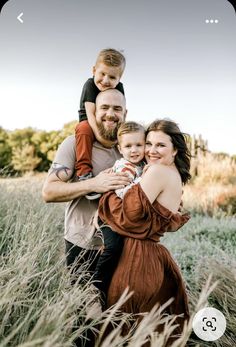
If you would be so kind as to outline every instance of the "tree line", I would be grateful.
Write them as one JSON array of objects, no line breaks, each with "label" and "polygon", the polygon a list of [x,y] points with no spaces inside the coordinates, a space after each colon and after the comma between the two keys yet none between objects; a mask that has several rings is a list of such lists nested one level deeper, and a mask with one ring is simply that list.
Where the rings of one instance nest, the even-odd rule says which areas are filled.
[{"label": "tree line", "polygon": [[[41,172],[48,171],[54,157],[57,149],[61,142],[68,136],[74,133],[75,126],[77,122],[76,120],[65,124],[62,130],[45,131],[34,129],[30,127],[22,129],[17,129],[11,132],[0,127],[0,176],[6,176],[21,175],[31,171]],[[201,135],[199,138],[191,137],[188,138],[188,144],[191,152],[192,158],[197,158],[202,155],[205,155],[206,152],[210,152],[207,148],[207,141],[202,140]],[[214,156],[217,157],[221,160],[229,155],[225,153],[214,153]],[[235,154],[232,158],[235,162],[236,159]]]},{"label": "tree line", "polygon": [[45,131],[34,129],[30,127],[22,129],[17,129],[11,132],[0,127],[0,175],[3,176],[23,174],[34,171],[41,172],[48,170],[55,155],[57,149],[61,142],[69,135],[73,134],[77,121],[72,121],[72,122],[65,124],[62,130]]}]

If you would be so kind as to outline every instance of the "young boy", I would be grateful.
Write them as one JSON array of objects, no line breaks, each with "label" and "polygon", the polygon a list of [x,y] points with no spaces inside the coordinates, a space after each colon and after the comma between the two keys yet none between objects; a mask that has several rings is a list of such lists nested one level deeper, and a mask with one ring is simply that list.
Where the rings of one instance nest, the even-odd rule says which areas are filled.
[{"label": "young boy", "polygon": [[[124,94],[124,90],[123,85],[120,80],[125,68],[125,57],[118,51],[114,49],[103,49],[98,55],[95,65],[93,68],[93,78],[89,78],[84,85],[83,88],[80,101],[79,122],[75,129],[76,145],[76,165],[75,163],[76,174],[79,180],[85,180],[93,177],[92,169],[92,146],[95,139],[100,142],[103,146],[108,147],[114,145],[114,142],[108,139],[106,140],[100,136],[99,130],[95,120],[95,100],[100,91],[117,88],[117,89]],[[93,192],[86,195],[86,198],[90,200],[98,199],[101,195],[100,193]]]},{"label": "young boy", "polygon": [[[140,179],[145,162],[143,161],[145,144],[145,130],[143,126],[135,122],[128,122],[122,123],[118,130],[118,148],[123,157],[119,160],[117,160],[112,168],[113,171],[118,172],[127,172],[130,177],[131,177],[132,181],[129,185],[122,189],[116,190],[116,194],[121,198],[123,198],[125,194],[131,186],[137,183]],[[95,270],[94,278],[95,282],[95,286],[101,290],[104,299],[105,299],[112,275],[118,262],[123,246],[123,237],[112,231],[108,225],[104,225],[99,219],[98,223],[103,236],[104,244],[104,248],[102,253],[99,257]]]}]

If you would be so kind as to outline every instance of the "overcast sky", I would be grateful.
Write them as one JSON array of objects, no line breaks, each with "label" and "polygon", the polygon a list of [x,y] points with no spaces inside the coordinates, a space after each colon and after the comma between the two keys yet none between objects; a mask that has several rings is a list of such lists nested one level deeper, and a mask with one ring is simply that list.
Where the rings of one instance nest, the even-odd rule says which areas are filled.
[{"label": "overcast sky", "polygon": [[[48,130],[61,129],[65,123],[78,119],[79,100],[82,87],[86,79],[91,77],[91,70],[97,55],[101,49],[110,47],[123,50],[127,60],[126,69],[122,78],[127,99],[128,119],[142,122],[146,125],[156,118],[168,117],[178,122],[182,130],[190,134],[200,134],[208,141],[210,150],[217,152],[223,151],[232,154],[236,154],[236,143],[235,139],[236,123],[236,16],[232,5],[226,0],[58,0],[10,0],[3,6],[0,22],[0,126],[9,130],[31,126],[35,128]],[[16,18],[22,12],[23,24]],[[214,23],[205,23],[213,18]]]}]

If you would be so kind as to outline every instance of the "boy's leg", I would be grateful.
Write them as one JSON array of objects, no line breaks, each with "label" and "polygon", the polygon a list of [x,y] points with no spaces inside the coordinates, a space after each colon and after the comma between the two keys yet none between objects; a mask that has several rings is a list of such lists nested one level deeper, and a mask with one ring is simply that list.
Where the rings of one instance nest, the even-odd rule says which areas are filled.
[{"label": "boy's leg", "polygon": [[97,262],[95,270],[94,277],[96,287],[100,289],[105,300],[112,276],[117,265],[122,251],[123,245],[123,237],[113,231],[110,227],[106,225],[107,226],[100,226],[101,230],[103,234],[104,242],[104,249]]},{"label": "boy's leg", "polygon": [[[78,123],[75,129],[76,147],[76,164],[75,162],[76,175],[80,181],[88,179],[93,177],[92,168],[92,153],[93,143],[95,139],[92,129],[89,124],[87,120],[85,120],[79,123]],[[100,198],[101,194],[96,192],[92,192],[88,194],[87,193],[86,198],[90,200],[94,200]]]},{"label": "boy's leg", "polygon": [[78,123],[75,129],[76,147],[76,162],[75,164],[76,174],[78,177],[86,175],[90,173],[92,173],[92,151],[93,143],[95,139],[95,137],[91,128],[88,122],[89,121],[84,120],[84,121]]}]

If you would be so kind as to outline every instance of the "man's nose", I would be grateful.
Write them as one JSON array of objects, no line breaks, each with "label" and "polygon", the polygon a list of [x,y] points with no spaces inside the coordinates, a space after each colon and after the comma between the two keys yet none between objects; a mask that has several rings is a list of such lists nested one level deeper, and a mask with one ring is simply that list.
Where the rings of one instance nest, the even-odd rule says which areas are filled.
[{"label": "man's nose", "polygon": [[114,111],[113,107],[109,107],[109,108],[106,113],[107,115],[107,117],[114,117]]}]

